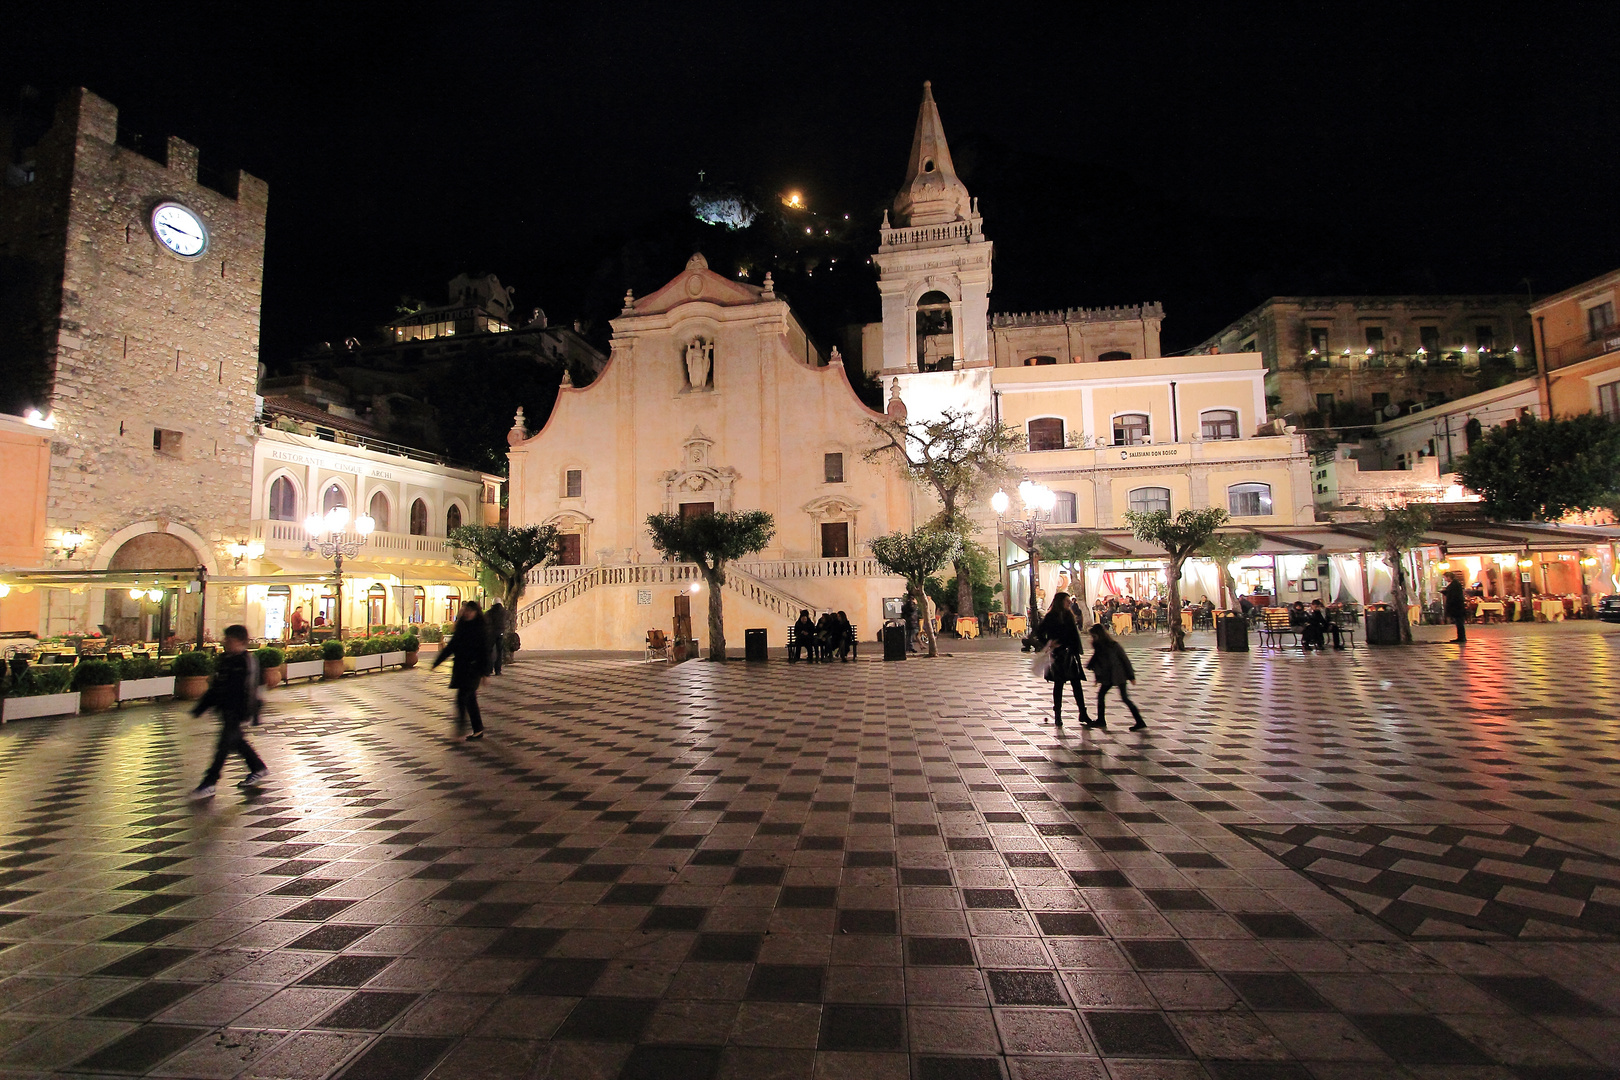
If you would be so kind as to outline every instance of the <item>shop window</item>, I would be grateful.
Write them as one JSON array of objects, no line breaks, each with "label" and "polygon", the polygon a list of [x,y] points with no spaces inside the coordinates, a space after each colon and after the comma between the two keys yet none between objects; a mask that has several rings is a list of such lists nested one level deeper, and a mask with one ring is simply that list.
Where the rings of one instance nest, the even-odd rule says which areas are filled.
[{"label": "shop window", "polygon": [[1145,513],[1160,511],[1169,512],[1171,508],[1169,489],[1161,487],[1144,487],[1131,490],[1129,494],[1129,509],[1134,512]]},{"label": "shop window", "polygon": [[849,522],[825,522],[820,525],[821,541],[821,557],[825,559],[849,557]]},{"label": "shop window", "polygon": [[1077,498],[1075,492],[1057,491],[1053,493],[1056,499],[1052,513],[1052,523],[1057,524],[1077,524]]},{"label": "shop window", "polygon": [[323,492],[321,505],[323,514],[328,513],[335,509],[348,507],[346,494],[341,486],[336,483],[332,483]]},{"label": "shop window", "polygon": [[1234,517],[1247,517],[1268,516],[1272,514],[1271,485],[1260,483],[1243,483],[1228,487],[1229,513]]},{"label": "shop window", "polygon": [[1239,437],[1238,414],[1235,410],[1210,410],[1202,413],[1200,417],[1202,438],[1206,440],[1235,439]]},{"label": "shop window", "polygon": [[296,488],[290,478],[281,475],[272,483],[269,494],[267,516],[270,520],[289,521],[297,521],[297,507]]},{"label": "shop window", "polygon": [[368,514],[373,519],[375,531],[387,533],[390,529],[389,506],[386,496],[379,491],[374,493],[369,503]]},{"label": "shop window", "polygon": [[1113,350],[1099,354],[1098,361],[1103,362],[1120,361],[1132,359],[1132,355],[1129,351],[1119,350]]},{"label": "shop window", "polygon": [[1028,448],[1032,451],[1041,451],[1063,449],[1065,439],[1064,422],[1061,418],[1048,417],[1029,420],[1027,424]]},{"label": "shop window", "polygon": [[572,498],[581,498],[583,493],[583,475],[582,470],[576,469],[566,470],[565,477],[565,497]]},{"label": "shop window", "polygon": [[425,502],[421,499],[415,499],[412,504],[410,511],[409,531],[411,535],[426,535],[428,526],[428,511]]},{"label": "shop window", "polygon": [[824,458],[824,479],[826,483],[844,483],[843,453],[825,453]]},{"label": "shop window", "polygon": [[1148,442],[1151,434],[1150,421],[1148,414],[1129,413],[1116,416],[1113,420],[1113,444],[1117,446],[1128,445],[1140,445]]},{"label": "shop window", "polygon": [[264,606],[265,638],[271,640],[281,640],[286,636],[291,604],[290,588],[285,585],[272,585],[267,590],[267,596]]},{"label": "shop window", "polygon": [[580,533],[565,533],[560,535],[560,552],[556,565],[573,566],[581,565],[582,545],[582,538]]},{"label": "shop window", "polygon": [[461,527],[463,523],[461,508],[456,503],[449,506],[446,512],[445,528],[447,536],[453,530]]}]

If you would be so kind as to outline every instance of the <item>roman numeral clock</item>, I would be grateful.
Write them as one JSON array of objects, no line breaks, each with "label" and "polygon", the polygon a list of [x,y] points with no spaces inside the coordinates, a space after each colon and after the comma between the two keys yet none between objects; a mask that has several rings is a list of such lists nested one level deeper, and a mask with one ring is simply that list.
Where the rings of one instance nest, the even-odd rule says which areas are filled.
[{"label": "roman numeral clock", "polygon": [[199,216],[188,208],[178,203],[164,202],[154,208],[151,217],[151,229],[154,236],[167,250],[182,258],[193,259],[200,257],[208,246],[208,234]]}]

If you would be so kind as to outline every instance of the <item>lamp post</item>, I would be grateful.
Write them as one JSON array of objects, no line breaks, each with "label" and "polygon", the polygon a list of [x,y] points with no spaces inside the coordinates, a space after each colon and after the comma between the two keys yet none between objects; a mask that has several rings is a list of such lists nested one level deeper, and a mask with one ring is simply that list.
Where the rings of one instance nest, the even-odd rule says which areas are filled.
[{"label": "lamp post", "polygon": [[349,512],[346,507],[335,507],[324,516],[312,514],[304,520],[304,526],[309,538],[304,549],[306,555],[319,553],[321,557],[335,560],[335,592],[336,596],[335,637],[341,641],[342,621],[342,584],[343,560],[346,556],[352,558],[365,543],[376,524],[369,515],[362,514],[353,521],[354,536],[348,532]]},{"label": "lamp post", "polygon": [[1003,526],[1023,543],[1029,555],[1029,624],[1031,632],[1039,623],[1040,616],[1037,597],[1039,564],[1038,539],[1041,522],[1049,520],[1056,501],[1056,494],[1044,485],[1025,479],[1017,487],[1024,510],[1022,518],[1006,518],[1011,498],[1001,489],[989,500],[998,517],[998,525]]}]

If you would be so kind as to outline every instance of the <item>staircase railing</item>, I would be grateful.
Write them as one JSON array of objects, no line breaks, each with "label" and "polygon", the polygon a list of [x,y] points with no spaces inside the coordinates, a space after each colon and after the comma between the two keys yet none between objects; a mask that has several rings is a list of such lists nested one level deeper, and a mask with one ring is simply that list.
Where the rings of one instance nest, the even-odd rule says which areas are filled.
[{"label": "staircase railing", "polygon": [[[515,624],[518,628],[529,625],[596,587],[688,583],[702,580],[702,573],[695,563],[659,563],[544,568],[529,573],[529,584],[556,584],[552,589],[516,611]],[[819,606],[763,579],[765,574],[777,581],[805,578],[879,576],[885,573],[874,559],[798,560],[732,563],[726,567],[726,587],[753,603],[791,622],[801,610],[819,610]]]},{"label": "staircase railing", "polygon": [[741,595],[751,602],[790,622],[794,621],[801,610],[817,610],[817,606],[762,580],[743,568],[741,564],[734,564],[726,567],[726,587]]}]

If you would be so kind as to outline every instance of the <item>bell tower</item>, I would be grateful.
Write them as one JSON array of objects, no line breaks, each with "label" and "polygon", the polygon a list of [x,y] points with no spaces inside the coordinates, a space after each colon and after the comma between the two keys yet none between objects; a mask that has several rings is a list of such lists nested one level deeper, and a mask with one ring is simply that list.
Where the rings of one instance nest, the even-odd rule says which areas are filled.
[{"label": "bell tower", "polygon": [[984,236],[976,202],[956,174],[930,82],[925,82],[905,180],[893,204],[894,223],[885,211],[879,249],[873,260],[879,271],[883,330],[882,373],[893,374],[946,367],[953,369],[991,366],[988,332],[988,295],[991,288],[992,245]]}]

